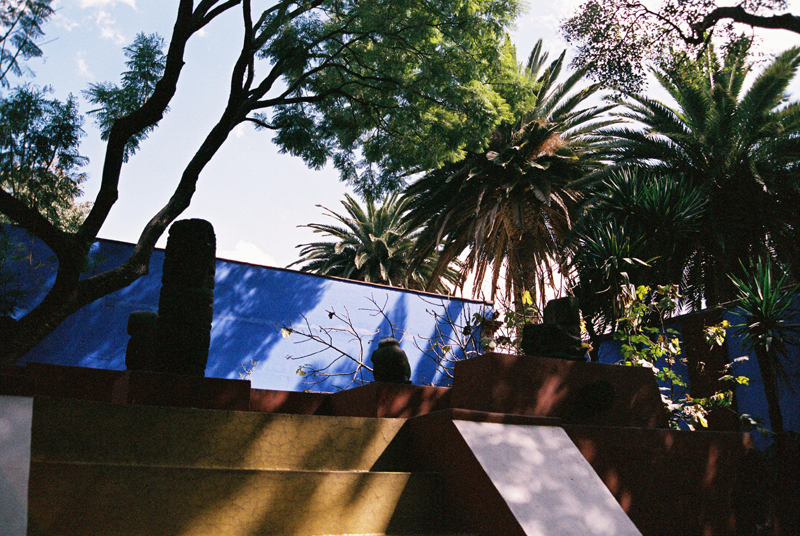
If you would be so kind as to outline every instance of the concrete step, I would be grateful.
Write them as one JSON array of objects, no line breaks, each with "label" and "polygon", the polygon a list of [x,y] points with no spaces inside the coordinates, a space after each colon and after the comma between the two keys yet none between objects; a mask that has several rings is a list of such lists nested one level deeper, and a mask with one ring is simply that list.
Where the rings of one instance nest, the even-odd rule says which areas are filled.
[{"label": "concrete step", "polygon": [[[82,462],[154,466],[292,470],[344,470],[395,469],[384,454],[405,421],[401,419],[387,419],[293,415],[128,405],[76,400],[36,397],[34,405],[31,453],[33,461]],[[375,466],[383,454],[382,462]]]},{"label": "concrete step", "polygon": [[217,536],[292,535],[298,536],[381,533],[418,534],[443,532],[439,476],[432,473],[300,471],[271,471],[174,467],[155,467],[90,463],[75,463],[34,461],[31,465],[29,489],[29,536]]}]

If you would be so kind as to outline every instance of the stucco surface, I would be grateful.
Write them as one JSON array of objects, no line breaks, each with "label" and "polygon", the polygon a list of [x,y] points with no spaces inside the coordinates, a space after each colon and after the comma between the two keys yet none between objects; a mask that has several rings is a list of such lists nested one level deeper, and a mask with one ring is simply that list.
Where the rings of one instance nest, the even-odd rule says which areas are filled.
[{"label": "stucco surface", "polygon": [[528,536],[642,536],[563,429],[549,426],[525,426],[463,421],[455,421],[456,427]]},{"label": "stucco surface", "polygon": [[184,466],[212,468],[331,470],[369,470],[398,432],[404,421],[400,419],[382,419],[274,414],[125,405],[39,397],[35,403],[32,452],[35,460],[74,462],[96,462],[122,464]]},{"label": "stucco surface", "polygon": [[42,397],[35,399],[32,429],[29,513],[30,517],[28,536],[216,536],[368,534],[421,534],[440,531],[442,501],[438,474],[369,471],[399,432],[403,420],[271,414],[123,405]]},{"label": "stucco surface", "polygon": [[31,440],[31,431],[33,399],[28,397],[8,396],[0,396],[0,533],[4,536],[22,536],[26,534],[27,520],[28,486]]},{"label": "stucco surface", "polygon": [[67,536],[205,536],[361,534],[374,533],[423,533],[434,528],[438,500],[436,477],[429,474],[304,471],[266,471],[133,466],[121,465],[34,462],[31,471],[31,515],[35,528],[32,534]]}]

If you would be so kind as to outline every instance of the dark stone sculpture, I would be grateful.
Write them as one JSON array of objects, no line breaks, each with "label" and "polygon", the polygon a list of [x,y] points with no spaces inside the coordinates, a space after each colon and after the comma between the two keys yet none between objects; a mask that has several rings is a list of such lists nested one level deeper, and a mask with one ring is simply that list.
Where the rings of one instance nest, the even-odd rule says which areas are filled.
[{"label": "dark stone sculpture", "polygon": [[542,324],[528,324],[524,326],[521,346],[524,354],[534,356],[557,358],[580,361],[586,361],[586,351],[582,345],[580,334],[580,318],[578,301],[574,296],[552,300],[545,306]]},{"label": "dark stone sculpture", "polygon": [[147,311],[136,311],[130,314],[127,327],[127,332],[130,336],[126,351],[125,363],[128,370],[141,370],[154,371],[159,368],[156,347],[156,337],[158,318],[158,313]]},{"label": "dark stone sculpture", "polygon": [[134,312],[129,319],[128,330],[132,337],[126,353],[126,365],[129,370],[143,370],[179,374],[204,376],[208,357],[213,309],[216,240],[212,225],[204,220],[192,219],[175,222],[170,229],[164,260],[158,313]]},{"label": "dark stone sculpture", "polygon": [[411,371],[408,358],[396,339],[390,338],[379,341],[378,348],[372,354],[371,359],[373,366],[373,377],[376,382],[380,382],[410,384]]}]

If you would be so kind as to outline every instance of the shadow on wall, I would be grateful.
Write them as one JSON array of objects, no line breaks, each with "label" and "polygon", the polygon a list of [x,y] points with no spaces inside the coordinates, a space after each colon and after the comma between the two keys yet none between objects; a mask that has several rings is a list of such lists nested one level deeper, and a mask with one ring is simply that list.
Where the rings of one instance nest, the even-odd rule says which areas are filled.
[{"label": "shadow on wall", "polygon": [[[420,377],[430,377],[422,352],[414,346],[414,336],[431,333],[434,319],[427,309],[440,302],[449,309],[460,311],[471,303],[475,309],[486,305],[472,300],[445,299],[432,295],[386,287],[218,259],[216,269],[216,283],[210,353],[206,376],[238,379],[248,370],[253,388],[285,390],[337,390],[350,383],[346,377],[336,377],[322,385],[312,388],[304,383],[305,378],[296,372],[303,362],[318,367],[327,366],[337,355],[312,344],[298,344],[298,337],[283,338],[279,325],[305,325],[314,331],[322,327],[337,327],[328,314],[333,310],[348,314],[361,339],[345,332],[332,331],[330,342],[354,355],[362,355],[366,363],[380,339],[391,336],[393,322],[395,332],[409,358],[413,370],[412,381],[418,382]],[[158,311],[164,251],[156,249],[151,260],[149,273],[129,286],[88,305],[70,317],[17,364],[37,362],[118,370],[125,370],[125,350],[128,342],[127,321],[132,311]],[[40,266],[34,270],[20,262],[13,267],[21,277],[26,297],[18,314],[23,314],[43,299],[55,275],[55,258],[44,245],[34,243],[34,252]],[[92,248],[92,264],[87,275],[119,266],[129,255],[134,245],[100,239]],[[353,366],[341,359],[329,370],[335,373],[344,372]],[[305,360],[290,360],[287,356],[301,356],[315,353]],[[372,381],[371,374],[366,373],[363,380]]]},{"label": "shadow on wall", "polygon": [[[440,315],[446,310],[457,316],[463,310],[488,308],[487,304],[418,293],[392,288],[349,281],[324,278],[326,285],[315,307],[304,312],[298,321],[283,323],[294,331],[286,338],[280,338],[270,349],[272,353],[292,357],[287,363],[291,369],[286,372],[297,375],[300,366],[303,372],[322,369],[327,378],[324,382],[314,385],[320,376],[301,376],[297,389],[332,391],[372,381],[372,373],[364,369],[356,374],[358,360],[371,367],[371,354],[377,347],[379,341],[388,337],[396,338],[407,355],[412,369],[412,383],[430,383],[436,372],[434,363],[424,354],[428,334],[436,334],[434,310]],[[250,378],[259,386],[264,384],[260,362]],[[272,375],[277,364],[273,362],[267,367]],[[447,334],[450,327],[442,325],[439,330]],[[310,340],[307,333],[313,333],[318,340]],[[341,355],[336,349],[344,350],[350,357]]]},{"label": "shadow on wall", "polygon": [[[421,383],[444,387],[452,387],[452,368],[454,360],[464,358],[460,346],[466,343],[466,352],[478,351],[469,340],[480,340],[480,333],[473,334],[469,332],[473,315],[478,313],[485,317],[491,317],[491,307],[482,302],[470,302],[462,300],[454,300],[442,297],[425,296],[421,298],[426,305],[426,312],[431,318],[431,326],[427,332],[427,336],[417,336],[415,352],[422,350],[428,355],[423,355],[412,371],[412,379]],[[450,346],[449,351],[444,351],[441,345]],[[450,376],[444,373],[442,368],[448,368]],[[434,342],[440,345],[436,348],[431,348]]]}]

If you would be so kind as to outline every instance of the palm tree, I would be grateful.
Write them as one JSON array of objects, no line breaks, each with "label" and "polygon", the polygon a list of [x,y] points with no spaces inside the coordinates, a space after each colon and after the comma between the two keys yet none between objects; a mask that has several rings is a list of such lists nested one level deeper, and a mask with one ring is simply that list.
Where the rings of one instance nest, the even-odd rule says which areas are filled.
[{"label": "palm tree", "polygon": [[391,193],[380,207],[376,207],[373,199],[367,198],[366,209],[348,194],[342,203],[348,215],[342,215],[320,205],[336,221],[336,225],[312,224],[308,225],[314,232],[333,237],[335,241],[304,244],[299,246],[301,259],[288,266],[302,264],[300,271],[419,290],[429,289],[445,295],[451,291],[446,284],[455,285],[459,274],[450,268],[437,275],[437,280],[432,280],[433,268],[436,263],[435,252],[409,272],[409,255],[419,230],[404,218],[410,201],[400,198],[398,193]]},{"label": "palm tree", "polygon": [[467,154],[464,158],[427,174],[406,189],[406,199],[411,199],[409,216],[415,225],[424,225],[414,252],[416,259],[424,259],[443,242],[443,246],[434,275],[440,274],[455,259],[468,250],[462,269],[462,278],[472,271],[476,282],[482,281],[490,269],[492,276],[492,299],[498,289],[500,277],[504,274],[506,295],[519,300],[526,289],[543,304],[546,286],[554,284],[565,263],[560,244],[568,232],[581,194],[570,186],[571,182],[600,167],[601,138],[596,132],[611,123],[597,119],[612,106],[578,108],[600,88],[597,84],[572,92],[583,78],[584,71],[575,72],[561,84],[555,84],[564,63],[564,52],[545,69],[547,54],[543,54],[540,39],[522,72],[532,91],[516,120],[502,124],[494,131],[484,152]]},{"label": "palm tree", "polygon": [[698,61],[684,60],[653,72],[677,105],[673,107],[642,95],[625,95],[611,100],[627,108],[621,116],[643,125],[644,130],[630,127],[609,129],[607,133],[615,138],[613,157],[619,167],[637,165],[658,174],[676,177],[692,189],[698,189],[705,200],[703,232],[697,234],[692,244],[693,253],[683,258],[684,281],[689,298],[687,305],[693,308],[724,303],[736,298],[736,290],[727,274],[743,277],[742,265],[753,257],[770,256],[780,265],[800,266],[797,239],[800,223],[797,208],[800,204],[798,174],[800,170],[800,103],[787,103],[786,89],[800,65],[800,48],[793,48],[780,55],[756,77],[750,88],[742,93],[746,77],[752,68],[747,62],[748,42],[727,52],[721,64],[711,49]]}]

